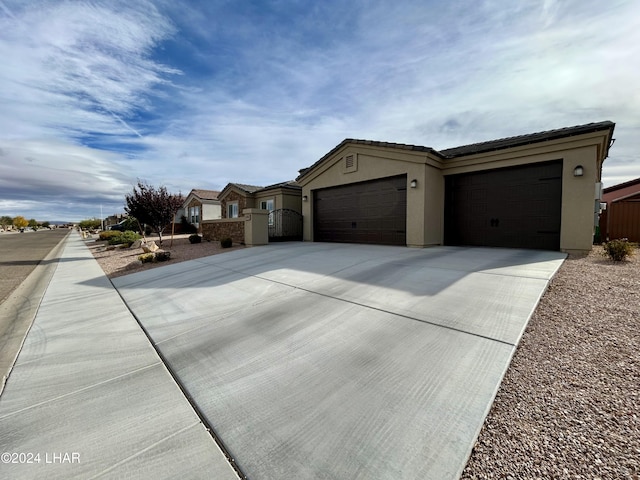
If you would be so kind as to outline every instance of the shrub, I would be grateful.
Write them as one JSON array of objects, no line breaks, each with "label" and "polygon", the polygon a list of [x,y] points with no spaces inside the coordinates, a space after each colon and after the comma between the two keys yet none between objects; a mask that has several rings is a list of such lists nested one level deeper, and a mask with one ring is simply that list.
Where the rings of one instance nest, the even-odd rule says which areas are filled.
[{"label": "shrub", "polygon": [[228,237],[226,238],[221,239],[220,243],[222,248],[231,248],[233,243],[231,238]]},{"label": "shrub", "polygon": [[129,246],[135,241],[143,237],[137,233],[132,231],[127,231],[123,232],[116,232],[119,234],[109,239],[109,245],[119,245],[123,244]]},{"label": "shrub", "polygon": [[170,260],[170,252],[166,251],[159,251],[155,253],[155,258],[158,262],[162,262]]},{"label": "shrub", "polygon": [[201,243],[202,239],[203,238],[196,234],[189,236],[189,240],[191,244],[200,243]]},{"label": "shrub", "polygon": [[622,261],[633,254],[634,244],[631,243],[625,238],[621,239],[617,239],[607,242],[603,245],[604,249],[604,255],[615,261]]},{"label": "shrub", "polygon": [[114,237],[119,236],[122,232],[111,230],[107,230],[109,231],[103,231],[99,233],[99,238],[104,241],[108,240]]},{"label": "shrub", "polygon": [[138,256],[138,260],[143,263],[150,263],[154,261],[154,257],[155,257],[153,253],[145,253]]}]

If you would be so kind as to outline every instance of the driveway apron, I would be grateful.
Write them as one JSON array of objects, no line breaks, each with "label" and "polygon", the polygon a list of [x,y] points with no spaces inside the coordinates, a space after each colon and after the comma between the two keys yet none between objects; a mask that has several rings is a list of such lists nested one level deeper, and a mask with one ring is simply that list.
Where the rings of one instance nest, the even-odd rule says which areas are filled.
[{"label": "driveway apron", "polygon": [[544,290],[566,255],[556,252],[487,248],[437,247],[428,249],[320,243],[284,243],[235,251],[116,278],[114,284],[194,401],[248,478],[456,479],[461,473],[523,331]]}]

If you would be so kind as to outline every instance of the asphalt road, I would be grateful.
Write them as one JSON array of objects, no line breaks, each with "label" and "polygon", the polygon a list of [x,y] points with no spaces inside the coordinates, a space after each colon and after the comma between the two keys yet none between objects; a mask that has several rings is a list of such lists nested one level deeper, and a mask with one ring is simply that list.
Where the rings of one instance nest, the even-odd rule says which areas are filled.
[{"label": "asphalt road", "polygon": [[36,232],[14,233],[0,233],[0,303],[4,302],[8,297],[27,277],[57,244],[68,234],[70,230],[66,229],[40,230]]}]

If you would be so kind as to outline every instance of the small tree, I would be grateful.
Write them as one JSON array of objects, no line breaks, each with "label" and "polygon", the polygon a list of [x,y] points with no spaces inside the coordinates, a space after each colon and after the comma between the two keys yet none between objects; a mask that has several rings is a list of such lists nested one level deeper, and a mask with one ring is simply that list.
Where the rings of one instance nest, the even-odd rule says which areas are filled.
[{"label": "small tree", "polygon": [[13,224],[16,228],[20,229],[24,228],[28,226],[28,221],[22,216],[17,216],[13,218]]},{"label": "small tree", "polygon": [[158,234],[160,244],[162,244],[162,230],[173,221],[176,213],[179,209],[184,201],[182,194],[169,194],[165,186],[161,186],[156,188],[139,180],[132,193],[125,196],[126,204],[125,211],[130,215],[136,218],[139,222],[147,224],[153,228]]},{"label": "small tree", "polygon": [[7,228],[7,227],[13,224],[13,219],[9,216],[0,216],[0,225],[5,231]]},{"label": "small tree", "polygon": [[30,219],[28,222],[28,226],[32,228],[33,230],[37,230],[38,226],[38,222],[34,219]]}]

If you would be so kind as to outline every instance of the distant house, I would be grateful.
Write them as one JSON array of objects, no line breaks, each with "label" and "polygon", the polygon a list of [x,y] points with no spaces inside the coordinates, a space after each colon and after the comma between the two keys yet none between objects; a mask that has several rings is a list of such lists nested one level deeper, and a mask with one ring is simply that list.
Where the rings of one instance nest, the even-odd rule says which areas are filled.
[{"label": "distant house", "polygon": [[602,203],[606,203],[606,209],[604,209],[600,217],[600,233],[601,239],[605,241],[622,238],[626,238],[633,242],[640,242],[640,177],[633,180],[609,187],[603,189]]},{"label": "distant house", "polygon": [[205,220],[212,220],[221,218],[221,204],[219,198],[220,192],[211,190],[196,189],[192,189],[184,201],[181,211],[177,215],[176,221],[180,221],[180,217],[184,215],[189,223],[193,224],[201,233],[201,223]]}]

